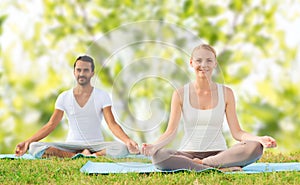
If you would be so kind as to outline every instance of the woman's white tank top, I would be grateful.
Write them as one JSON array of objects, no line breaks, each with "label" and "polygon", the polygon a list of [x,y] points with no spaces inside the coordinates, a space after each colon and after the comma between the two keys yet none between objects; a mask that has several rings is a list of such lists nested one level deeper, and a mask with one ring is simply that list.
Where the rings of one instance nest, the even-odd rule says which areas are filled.
[{"label": "woman's white tank top", "polygon": [[209,151],[218,151],[227,149],[226,142],[224,137],[222,133],[222,128],[224,119],[225,109],[225,105],[223,89],[223,85],[217,84],[218,94],[218,100],[217,104],[214,108],[205,110],[193,108],[190,102],[189,84],[184,85],[184,96],[182,112],[184,121],[184,136],[179,150],[184,151],[192,151],[196,152]]}]

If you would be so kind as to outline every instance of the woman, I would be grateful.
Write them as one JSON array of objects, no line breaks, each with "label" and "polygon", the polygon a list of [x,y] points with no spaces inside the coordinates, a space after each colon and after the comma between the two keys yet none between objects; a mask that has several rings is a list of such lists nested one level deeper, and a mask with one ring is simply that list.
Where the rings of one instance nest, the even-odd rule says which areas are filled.
[{"label": "woman", "polygon": [[[276,147],[276,140],[269,136],[255,136],[242,130],[239,124],[236,111],[234,94],[230,88],[217,83],[212,80],[212,74],[217,66],[216,52],[210,45],[202,44],[194,49],[190,60],[190,64],[194,71],[196,76],[196,80],[175,91],[172,96],[170,117],[167,129],[154,144],[143,144],[141,152],[145,155],[152,156],[152,161],[157,168],[164,170],[184,169],[199,170],[212,167],[223,169],[228,168],[241,170],[242,167],[254,162],[260,158],[263,152],[263,147],[269,148]],[[166,145],[175,137],[182,112],[184,120],[184,137],[179,151],[166,149],[161,149]],[[222,127],[224,115],[226,115],[228,124],[232,135],[239,143],[227,149],[226,143],[222,131]]]}]

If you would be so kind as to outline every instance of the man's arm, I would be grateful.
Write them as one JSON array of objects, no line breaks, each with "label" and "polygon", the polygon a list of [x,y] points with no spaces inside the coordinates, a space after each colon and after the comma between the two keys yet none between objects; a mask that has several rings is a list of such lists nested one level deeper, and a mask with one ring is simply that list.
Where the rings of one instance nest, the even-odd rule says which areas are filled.
[{"label": "man's arm", "polygon": [[108,125],[109,129],[111,130],[113,134],[125,143],[130,153],[137,154],[139,153],[138,145],[135,141],[131,140],[128,136],[123,130],[120,126],[115,120],[111,110],[111,106],[109,106],[104,108],[103,109],[103,113],[105,120]]},{"label": "man's arm", "polygon": [[36,133],[31,137],[25,141],[20,143],[16,146],[16,149],[15,153],[17,156],[21,156],[26,153],[30,144],[30,143],[39,141],[49,135],[56,127],[62,119],[64,112],[61,110],[55,109],[50,119],[47,124],[46,124]]}]

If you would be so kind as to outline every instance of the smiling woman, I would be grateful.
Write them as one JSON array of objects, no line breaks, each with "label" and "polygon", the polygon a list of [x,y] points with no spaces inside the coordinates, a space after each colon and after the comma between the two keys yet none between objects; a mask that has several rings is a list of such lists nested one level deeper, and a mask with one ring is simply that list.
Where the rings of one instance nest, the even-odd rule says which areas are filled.
[{"label": "smiling woman", "polygon": [[194,68],[196,75],[199,75],[199,77],[206,78],[211,78],[213,70],[217,67],[216,54],[215,49],[208,45],[201,45],[193,49],[192,56],[192,57],[190,61],[190,65]]},{"label": "smiling woman", "polygon": [[[276,147],[276,140],[269,136],[262,136],[264,137],[255,136],[241,129],[236,113],[234,96],[232,90],[228,87],[217,83],[212,80],[212,73],[217,65],[215,50],[209,45],[205,44],[201,44],[194,49],[190,60],[190,64],[196,75],[195,81],[189,83],[174,91],[171,104],[171,109],[169,121],[166,131],[152,144],[143,144],[142,149],[143,154],[152,156],[152,161],[157,168],[164,170],[186,169],[197,170],[201,170],[212,167],[221,168],[229,168],[238,169],[254,162],[260,158],[263,152],[263,147],[269,148]],[[182,113],[184,120],[184,136],[179,151],[162,148],[175,138]],[[226,141],[222,133],[222,127],[225,114],[232,135],[239,143],[227,149]]]}]

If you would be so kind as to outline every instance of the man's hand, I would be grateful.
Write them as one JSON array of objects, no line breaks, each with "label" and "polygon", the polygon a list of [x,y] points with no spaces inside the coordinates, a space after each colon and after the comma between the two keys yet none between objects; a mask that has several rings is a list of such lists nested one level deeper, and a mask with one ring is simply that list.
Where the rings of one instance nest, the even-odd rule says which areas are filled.
[{"label": "man's hand", "polygon": [[135,141],[131,140],[128,140],[130,141],[126,142],[126,147],[127,145],[128,151],[132,154],[139,154],[140,153],[138,145]]},{"label": "man's hand", "polygon": [[25,142],[27,141],[19,143],[16,147],[15,154],[16,156],[20,156],[24,155],[27,151],[29,146],[29,142]]},{"label": "man's hand", "polygon": [[269,136],[261,136],[259,139],[260,143],[266,148],[273,148],[277,146],[276,141],[275,139]]}]

